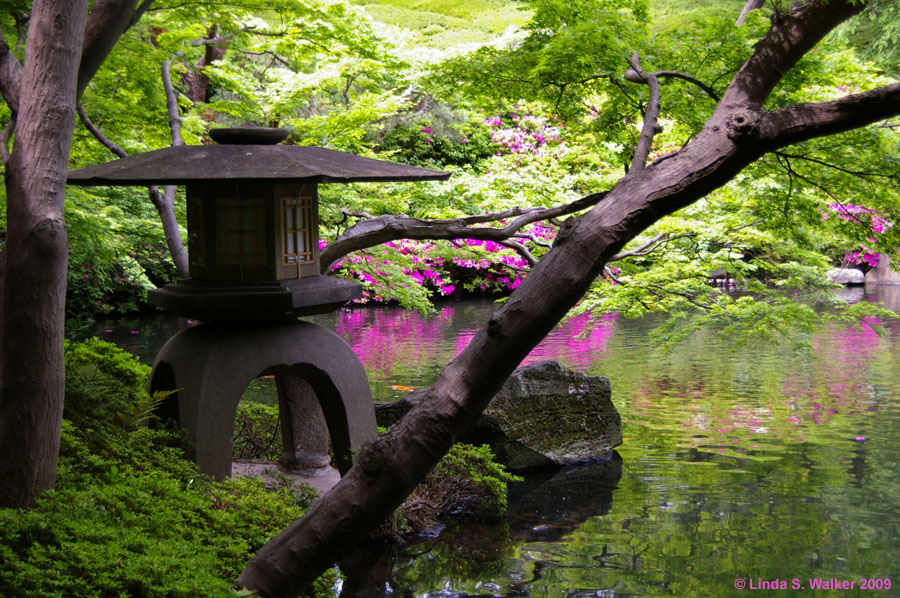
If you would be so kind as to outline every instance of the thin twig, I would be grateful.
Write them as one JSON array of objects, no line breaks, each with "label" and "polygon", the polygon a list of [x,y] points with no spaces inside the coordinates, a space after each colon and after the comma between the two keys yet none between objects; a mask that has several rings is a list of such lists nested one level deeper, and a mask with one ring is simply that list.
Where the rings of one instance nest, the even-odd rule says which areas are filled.
[{"label": "thin twig", "polygon": [[86,112],[83,104],[79,103],[76,109],[80,119],[89,132],[103,145],[114,154],[120,158],[126,158],[130,155],[124,149],[108,137],[91,121]]}]

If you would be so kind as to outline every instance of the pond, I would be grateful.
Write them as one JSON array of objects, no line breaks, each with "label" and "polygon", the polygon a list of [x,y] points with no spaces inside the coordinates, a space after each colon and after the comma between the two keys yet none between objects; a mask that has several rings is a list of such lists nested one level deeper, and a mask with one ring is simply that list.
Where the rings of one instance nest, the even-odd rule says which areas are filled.
[{"label": "pond", "polygon": [[[586,331],[586,318],[572,319],[556,330],[527,360],[555,359],[581,372],[609,376],[623,423],[624,442],[611,462],[534,473],[511,487],[509,516],[503,524],[449,527],[404,549],[374,556],[362,577],[347,578],[344,595],[362,583],[369,588],[366,595],[579,597],[586,596],[730,596],[761,588],[792,588],[820,596],[900,596],[900,367],[900,321],[885,322],[886,334],[880,337],[870,322],[854,327],[829,327],[808,337],[812,349],[804,354],[771,344],[751,343],[738,347],[712,330],[703,330],[670,354],[653,351],[647,336],[656,320],[630,321],[608,313]],[[393,308],[344,310],[315,320],[346,338],[365,365],[377,400],[389,400],[431,383],[439,369],[462,348],[491,310],[489,303],[441,303],[430,316]],[[148,359],[184,320],[158,318],[101,324],[98,332]],[[883,286],[867,288],[867,299],[880,298],[897,312],[900,287]]]}]

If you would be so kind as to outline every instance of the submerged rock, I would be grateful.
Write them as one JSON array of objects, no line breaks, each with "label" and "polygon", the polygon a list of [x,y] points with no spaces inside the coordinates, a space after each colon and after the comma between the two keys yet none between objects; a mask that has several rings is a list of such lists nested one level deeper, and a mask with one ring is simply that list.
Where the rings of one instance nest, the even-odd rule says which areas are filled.
[{"label": "submerged rock", "polygon": [[[489,444],[499,462],[514,470],[608,459],[612,454],[612,449],[622,443],[621,419],[610,399],[611,387],[608,378],[577,373],[554,361],[543,361],[518,368],[500,389],[464,441],[474,444]],[[393,403],[376,404],[376,418],[380,426],[389,426],[398,420],[425,395],[416,391],[406,398]]]}]

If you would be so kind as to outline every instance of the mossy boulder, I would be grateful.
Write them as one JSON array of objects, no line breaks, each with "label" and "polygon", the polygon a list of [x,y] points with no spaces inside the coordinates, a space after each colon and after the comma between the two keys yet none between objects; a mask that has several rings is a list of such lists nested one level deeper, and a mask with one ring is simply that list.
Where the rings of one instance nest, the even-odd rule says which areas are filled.
[{"label": "mossy boulder", "polygon": [[[474,444],[489,444],[497,461],[514,470],[608,459],[612,454],[612,449],[622,443],[620,416],[611,401],[611,387],[608,378],[581,374],[553,361],[543,361],[518,368],[500,389],[463,442]],[[425,395],[418,390],[399,402],[376,405],[376,417],[380,426],[389,426],[398,420]]]}]

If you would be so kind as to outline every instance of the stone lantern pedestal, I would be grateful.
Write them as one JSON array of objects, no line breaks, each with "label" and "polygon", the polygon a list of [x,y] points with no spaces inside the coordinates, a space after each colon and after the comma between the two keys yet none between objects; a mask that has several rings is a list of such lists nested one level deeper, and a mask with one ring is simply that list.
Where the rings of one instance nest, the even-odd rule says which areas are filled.
[{"label": "stone lantern pedestal", "polygon": [[331,331],[311,323],[298,321],[289,323],[257,324],[212,323],[199,325],[181,332],[167,342],[156,357],[150,381],[150,392],[178,390],[160,406],[160,416],[176,420],[187,432],[191,456],[203,472],[220,479],[230,476],[232,459],[232,437],[236,411],[244,389],[256,377],[272,375],[277,385],[282,436],[281,466],[297,469],[317,468],[329,465],[328,440],[330,436],[337,467],[342,475],[351,466],[353,454],[363,442],[377,434],[373,403],[367,378],[362,365],[345,341]]}]

